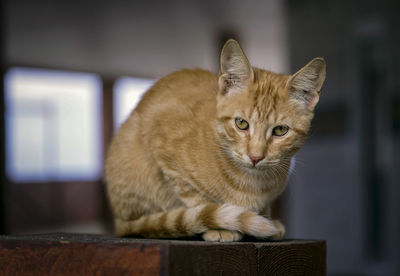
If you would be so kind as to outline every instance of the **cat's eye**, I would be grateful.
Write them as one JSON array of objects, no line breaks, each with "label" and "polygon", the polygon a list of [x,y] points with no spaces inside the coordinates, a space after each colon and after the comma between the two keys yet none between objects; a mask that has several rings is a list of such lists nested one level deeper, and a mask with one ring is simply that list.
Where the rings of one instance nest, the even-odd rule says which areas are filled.
[{"label": "cat's eye", "polygon": [[272,134],[275,136],[283,136],[288,132],[289,128],[288,126],[284,126],[280,125],[281,126],[277,126],[273,129]]},{"label": "cat's eye", "polygon": [[241,118],[236,118],[235,121],[236,126],[241,130],[247,130],[249,127],[249,123],[245,120]]}]

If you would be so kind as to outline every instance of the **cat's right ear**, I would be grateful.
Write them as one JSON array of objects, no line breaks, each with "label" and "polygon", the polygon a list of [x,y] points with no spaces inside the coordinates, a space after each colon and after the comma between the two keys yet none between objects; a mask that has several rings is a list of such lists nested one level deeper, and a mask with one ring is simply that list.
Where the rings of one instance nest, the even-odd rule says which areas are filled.
[{"label": "cat's right ear", "polygon": [[233,39],[229,39],[225,44],[221,52],[220,65],[219,88],[222,94],[224,94],[242,90],[251,82],[254,80],[253,71],[249,62],[242,49],[237,41]]},{"label": "cat's right ear", "polygon": [[313,59],[305,66],[292,76],[291,77],[288,82],[288,86],[289,94],[291,98],[305,106],[308,110],[312,111],[318,102],[321,91],[322,86],[324,82],[326,74],[326,64],[324,59],[320,57]]}]

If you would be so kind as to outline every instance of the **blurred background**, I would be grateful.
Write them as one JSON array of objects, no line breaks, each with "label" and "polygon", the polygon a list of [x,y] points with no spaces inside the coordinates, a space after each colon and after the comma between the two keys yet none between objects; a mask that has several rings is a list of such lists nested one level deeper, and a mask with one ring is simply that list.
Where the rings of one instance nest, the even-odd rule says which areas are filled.
[{"label": "blurred background", "polygon": [[400,51],[400,2],[394,0],[366,1],[268,0],[193,1],[185,0],[168,1],[154,0],[139,1],[3,0],[1,4],[0,53],[2,85],[1,140],[0,233],[10,234],[60,232],[112,233],[112,226],[102,178],[104,157],[111,137],[135,105],[143,92],[161,76],[181,68],[201,67],[218,73],[220,49],[226,39],[232,37],[239,40],[252,65],[287,74],[297,71],[315,56],[324,56],[327,62],[327,76],[309,140],[297,156],[296,170],[289,180],[287,189],[276,205],[275,212],[286,223],[289,238],[326,239],[328,246],[328,275],[400,275]]}]

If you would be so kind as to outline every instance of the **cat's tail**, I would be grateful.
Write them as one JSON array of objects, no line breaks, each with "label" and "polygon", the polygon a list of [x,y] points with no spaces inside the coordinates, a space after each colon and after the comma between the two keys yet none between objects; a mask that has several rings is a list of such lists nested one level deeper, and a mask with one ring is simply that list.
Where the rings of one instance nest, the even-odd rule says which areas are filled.
[{"label": "cat's tail", "polygon": [[127,221],[115,219],[116,235],[121,236],[134,235],[138,235],[146,237],[159,238],[187,237],[205,232],[209,230],[227,230],[236,231],[256,237],[265,238],[276,235],[279,231],[270,220],[244,208],[238,206],[227,204],[220,205],[214,204],[203,204],[195,207],[187,208],[180,208],[143,216],[136,220]]}]

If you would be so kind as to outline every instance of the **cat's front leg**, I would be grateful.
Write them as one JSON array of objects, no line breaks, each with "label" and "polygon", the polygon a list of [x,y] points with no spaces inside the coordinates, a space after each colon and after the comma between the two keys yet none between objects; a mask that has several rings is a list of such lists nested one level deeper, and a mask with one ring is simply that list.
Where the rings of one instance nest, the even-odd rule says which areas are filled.
[{"label": "cat's front leg", "polygon": [[267,218],[271,220],[273,224],[278,230],[279,232],[271,237],[271,239],[276,240],[282,239],[285,235],[286,231],[285,227],[281,222],[280,220],[273,220],[271,217],[271,208],[270,204],[267,204],[261,212],[262,215]]},{"label": "cat's front leg", "polygon": [[[202,204],[206,204],[211,202],[204,197],[190,185],[187,183],[178,181],[177,179],[174,179],[175,189],[176,194],[177,194],[182,202],[188,207],[193,207]],[[206,241],[231,242],[236,241],[242,240],[243,236],[242,232],[219,229],[221,230],[208,230],[202,234],[202,238]]]},{"label": "cat's front leg", "polygon": [[[236,231],[224,230],[208,230],[202,234],[202,238],[206,241],[211,241],[228,242],[239,241],[243,238],[244,234],[240,232]],[[285,227],[279,220],[272,220],[273,225],[277,228],[279,232],[276,234],[270,237],[270,239],[274,240],[278,240],[282,239],[285,235],[286,232]]]},{"label": "cat's front leg", "polygon": [[243,233],[237,231],[223,230],[208,230],[202,234],[202,238],[206,241],[210,241],[229,242],[238,241],[242,239],[243,237]]},{"label": "cat's front leg", "polygon": [[285,227],[279,220],[272,220],[273,225],[279,230],[279,232],[271,237],[271,239],[276,240],[282,239],[285,235],[286,232]]}]

